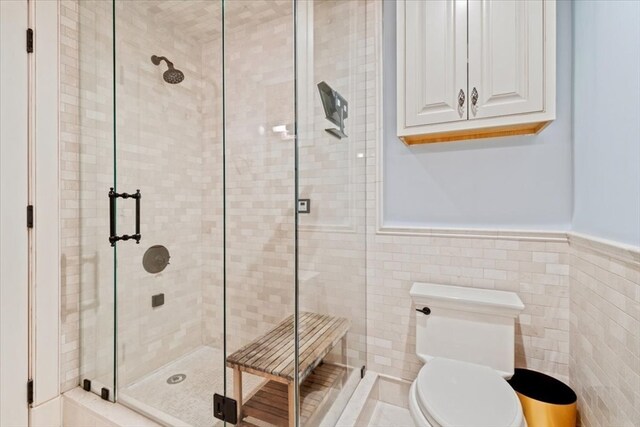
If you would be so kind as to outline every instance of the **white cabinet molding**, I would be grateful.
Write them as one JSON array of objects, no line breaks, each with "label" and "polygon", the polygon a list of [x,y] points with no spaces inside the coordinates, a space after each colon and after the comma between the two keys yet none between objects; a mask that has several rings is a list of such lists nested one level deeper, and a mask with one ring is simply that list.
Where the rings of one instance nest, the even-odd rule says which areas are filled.
[{"label": "white cabinet molding", "polygon": [[538,133],[555,118],[556,22],[556,0],[533,0],[527,1],[463,0],[413,1],[397,0],[398,136],[407,144],[451,141]]}]

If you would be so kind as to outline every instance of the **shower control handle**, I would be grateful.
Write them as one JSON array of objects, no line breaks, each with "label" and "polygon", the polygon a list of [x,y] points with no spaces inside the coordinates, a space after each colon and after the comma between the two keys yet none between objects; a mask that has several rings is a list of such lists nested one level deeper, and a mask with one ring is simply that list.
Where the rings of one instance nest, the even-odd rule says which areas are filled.
[{"label": "shower control handle", "polygon": [[[134,194],[124,193],[115,193],[113,186],[108,193],[110,204],[109,202],[110,224],[110,232],[109,241],[112,247],[115,246],[115,243],[120,240],[126,241],[131,239],[135,240],[138,245],[141,239],[140,226],[140,208],[141,194],[139,188]],[[135,226],[135,234],[118,236],[116,230],[116,221],[115,217],[116,203],[117,198],[127,199],[131,198],[135,199],[136,203]]]},{"label": "shower control handle", "polygon": [[426,315],[432,314],[431,313],[431,309],[428,307],[424,307],[421,309],[416,309],[417,312],[420,312]]}]

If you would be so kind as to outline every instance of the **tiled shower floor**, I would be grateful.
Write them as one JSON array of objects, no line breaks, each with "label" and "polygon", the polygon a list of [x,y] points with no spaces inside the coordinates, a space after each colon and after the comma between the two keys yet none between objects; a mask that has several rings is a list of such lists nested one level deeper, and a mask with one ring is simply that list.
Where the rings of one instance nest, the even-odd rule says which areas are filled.
[{"label": "tiled shower floor", "polygon": [[[118,396],[119,401],[165,424],[186,426],[205,427],[216,425],[218,420],[212,417],[213,393],[223,394],[224,389],[223,368],[223,355],[221,350],[206,346],[202,346],[185,356],[167,365],[134,383],[120,390]],[[261,378],[248,374],[243,374],[243,395],[248,396],[262,382]],[[233,377],[231,369],[227,369],[227,396],[233,396]],[[176,374],[185,374],[187,379],[177,384],[168,384],[166,379]]]}]

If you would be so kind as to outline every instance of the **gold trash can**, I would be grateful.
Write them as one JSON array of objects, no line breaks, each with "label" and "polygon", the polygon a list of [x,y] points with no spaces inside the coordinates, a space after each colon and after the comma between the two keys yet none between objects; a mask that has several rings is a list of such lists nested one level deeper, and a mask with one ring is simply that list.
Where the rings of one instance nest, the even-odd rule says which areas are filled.
[{"label": "gold trash can", "polygon": [[516,368],[513,376],[508,382],[516,392],[520,400],[528,427],[576,427],[576,409],[577,396],[571,388],[562,382],[552,377],[542,373],[526,369]]}]

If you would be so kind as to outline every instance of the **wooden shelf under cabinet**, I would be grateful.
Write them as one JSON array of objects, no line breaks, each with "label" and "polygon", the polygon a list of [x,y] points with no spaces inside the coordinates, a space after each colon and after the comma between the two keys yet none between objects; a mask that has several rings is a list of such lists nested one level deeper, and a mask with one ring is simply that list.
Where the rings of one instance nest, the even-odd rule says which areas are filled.
[{"label": "wooden shelf under cabinet", "polygon": [[536,134],[543,130],[551,121],[540,122],[500,126],[476,129],[469,129],[452,131],[418,135],[401,136],[400,139],[407,145],[412,145],[432,143],[451,142],[475,139],[479,139],[490,138]]}]

